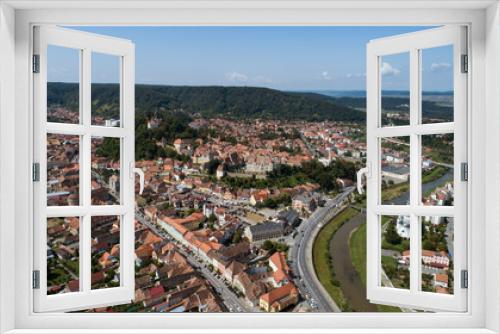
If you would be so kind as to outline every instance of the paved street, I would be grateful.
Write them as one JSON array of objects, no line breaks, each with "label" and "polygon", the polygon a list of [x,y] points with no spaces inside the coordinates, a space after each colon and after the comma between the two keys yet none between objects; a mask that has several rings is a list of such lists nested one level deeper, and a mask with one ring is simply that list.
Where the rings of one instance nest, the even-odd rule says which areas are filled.
[{"label": "paved street", "polygon": [[341,203],[354,191],[354,187],[348,187],[343,193],[328,201],[325,206],[319,208],[305,221],[298,227],[295,243],[291,251],[291,265],[295,273],[299,274],[299,279],[296,280],[296,284],[303,293],[312,308],[320,312],[340,312],[340,308],[335,304],[317,278],[314,269],[312,258],[312,246],[317,233],[323,225],[333,218],[340,210]]}]

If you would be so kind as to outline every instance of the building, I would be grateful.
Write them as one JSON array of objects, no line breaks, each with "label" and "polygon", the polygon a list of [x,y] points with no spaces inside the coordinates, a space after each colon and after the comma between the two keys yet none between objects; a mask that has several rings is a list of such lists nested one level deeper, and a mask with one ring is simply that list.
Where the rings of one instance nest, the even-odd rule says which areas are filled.
[{"label": "building", "polygon": [[298,291],[294,284],[290,282],[267,293],[262,295],[260,298],[259,304],[260,308],[267,312],[279,312],[285,309],[290,306],[295,305],[298,301]]},{"label": "building", "polygon": [[281,211],[278,215],[278,220],[282,221],[283,222],[289,227],[293,228],[300,224],[301,219],[299,215],[294,209],[290,208],[289,209]]},{"label": "building", "polygon": [[282,286],[286,284],[290,281],[289,275],[290,271],[289,267],[286,261],[285,254],[282,252],[275,252],[269,259],[269,265],[273,271],[273,278],[277,287]]},{"label": "building", "polygon": [[269,172],[273,171],[273,163],[271,157],[267,156],[251,156],[246,162],[246,172],[251,173],[263,174]]},{"label": "building", "polygon": [[311,213],[316,210],[316,209],[318,205],[318,196],[313,195],[315,194],[302,193],[302,194],[295,195],[292,199],[292,208],[302,213],[302,212]]},{"label": "building", "polygon": [[170,225],[177,224],[181,225],[187,229],[187,230],[191,231],[195,230],[199,228],[201,223],[205,221],[205,217],[203,213],[199,212],[195,212],[190,215],[184,218],[168,217],[163,217],[161,220],[162,222]]},{"label": "building", "polygon": [[282,237],[285,232],[285,224],[282,222],[274,223],[276,222],[267,221],[262,223],[251,226],[246,227],[244,233],[245,237],[247,237],[250,242],[255,242]]},{"label": "building", "polygon": [[189,139],[183,139],[179,138],[174,141],[174,147],[178,154],[184,154],[190,156],[192,155],[192,141]]},{"label": "building", "polygon": [[[446,252],[441,251],[422,250],[422,265],[436,269],[448,269],[450,261],[448,256]],[[401,257],[399,262],[409,264],[410,258],[410,252],[411,251],[407,250],[402,253]]]},{"label": "building", "polygon": [[216,173],[216,178],[219,179],[223,178],[226,174],[225,168],[224,164],[220,164],[217,168]]},{"label": "building", "polygon": [[391,181],[397,184],[401,183],[406,182],[409,180],[409,169],[408,165],[404,164],[405,165],[384,165],[382,168],[382,173],[381,173],[383,180],[387,181]]},{"label": "building", "polygon": [[[409,239],[410,237],[410,216],[405,215],[401,215],[397,217],[396,226],[396,230],[398,234],[401,238]],[[388,222],[391,223],[393,222]]]}]

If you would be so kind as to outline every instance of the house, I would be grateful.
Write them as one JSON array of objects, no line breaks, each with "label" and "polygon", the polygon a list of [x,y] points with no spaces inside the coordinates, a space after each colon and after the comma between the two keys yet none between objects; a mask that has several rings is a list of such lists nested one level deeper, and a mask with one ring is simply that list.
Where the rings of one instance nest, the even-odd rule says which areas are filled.
[{"label": "house", "polygon": [[174,140],[174,147],[178,154],[184,154],[190,156],[192,155],[192,141],[189,139],[183,139],[179,138]]},{"label": "house", "polygon": [[253,306],[257,306],[259,303],[259,296],[266,291],[258,284],[254,283],[247,272],[243,271],[235,276],[233,280],[233,285],[244,294],[246,302]]},{"label": "house", "polygon": [[267,312],[279,312],[285,309],[290,306],[295,305],[298,301],[298,297],[299,295],[298,290],[293,283],[290,282],[267,293],[262,295],[260,298],[259,304],[260,308]]},{"label": "house", "polygon": [[275,252],[269,259],[269,265],[273,271],[273,278],[277,287],[282,286],[286,284],[290,281],[289,276],[290,270],[287,264],[284,252]]},{"label": "house", "polygon": [[223,267],[222,273],[224,278],[231,283],[233,282],[233,278],[240,273],[244,271],[245,267],[245,265],[237,261],[231,261],[229,265],[224,268]]},{"label": "house", "polygon": [[250,199],[250,204],[254,206],[258,204],[259,203],[261,203],[269,198],[270,193],[268,189],[262,189],[252,193]]},{"label": "house", "polygon": [[150,129],[154,129],[158,128],[161,122],[161,120],[155,117],[156,118],[149,119],[147,122],[147,128]]},{"label": "house", "polygon": [[448,283],[449,279],[447,274],[443,274],[435,273],[437,274],[433,274],[434,278],[434,284],[437,289],[438,285],[440,287],[448,289]]},{"label": "house", "polygon": [[299,224],[301,220],[299,215],[294,209],[290,208],[280,212],[278,215],[278,220],[279,220],[283,222],[289,227],[293,228],[295,227]]},{"label": "house", "polygon": [[[438,251],[422,250],[422,265],[430,267],[436,269],[448,269],[450,261],[448,256],[446,252],[442,251]],[[410,250],[405,250],[399,259],[400,263],[404,263],[408,264],[410,260]]]},{"label": "house", "polygon": [[311,194],[306,193],[303,193],[293,196],[292,201],[292,208],[296,210],[301,213],[304,212],[309,214],[316,210],[316,209],[318,205],[318,196]]},{"label": "house", "polygon": [[159,222],[159,223],[163,225],[165,224],[172,225],[177,224],[182,226],[188,230],[191,231],[195,230],[199,228],[201,223],[205,221],[205,217],[203,213],[199,212],[195,212],[190,215],[184,218],[168,217],[162,217]]}]

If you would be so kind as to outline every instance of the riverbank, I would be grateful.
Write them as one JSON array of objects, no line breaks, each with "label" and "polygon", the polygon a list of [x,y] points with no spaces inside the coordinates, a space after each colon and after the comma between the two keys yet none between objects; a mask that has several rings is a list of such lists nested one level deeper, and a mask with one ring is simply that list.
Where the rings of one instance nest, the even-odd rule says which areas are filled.
[{"label": "riverbank", "polygon": [[314,242],[312,251],[314,268],[318,279],[331,297],[340,308],[343,311],[350,311],[350,308],[340,286],[340,282],[336,278],[333,269],[329,247],[330,241],[341,226],[359,213],[351,208],[347,208],[337,215],[320,230]]}]

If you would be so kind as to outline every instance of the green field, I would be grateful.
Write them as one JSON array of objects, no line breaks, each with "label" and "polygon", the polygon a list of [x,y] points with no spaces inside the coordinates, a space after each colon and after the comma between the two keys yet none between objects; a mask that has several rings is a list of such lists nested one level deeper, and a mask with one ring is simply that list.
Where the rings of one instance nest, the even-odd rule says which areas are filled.
[{"label": "green field", "polygon": [[343,294],[339,283],[335,278],[331,263],[331,258],[329,252],[329,242],[335,233],[344,223],[348,221],[358,213],[357,211],[351,208],[347,208],[339,214],[321,229],[316,238],[313,247],[313,262],[318,279],[338,306],[344,311],[348,311],[349,309],[345,298]]}]

